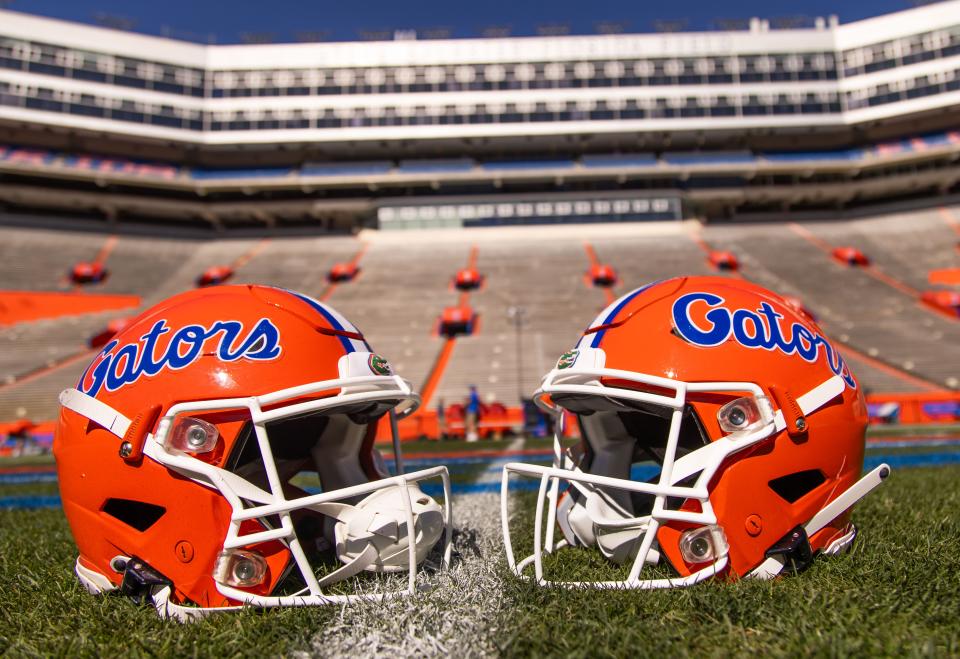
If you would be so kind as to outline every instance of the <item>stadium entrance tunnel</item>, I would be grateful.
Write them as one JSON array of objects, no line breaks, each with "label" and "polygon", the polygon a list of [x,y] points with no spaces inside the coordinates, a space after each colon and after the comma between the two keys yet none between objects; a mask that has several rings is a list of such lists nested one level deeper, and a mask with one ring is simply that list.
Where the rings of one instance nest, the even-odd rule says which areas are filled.
[{"label": "stadium entrance tunnel", "polygon": [[72,268],[70,272],[70,280],[75,284],[88,284],[99,283],[105,280],[108,276],[109,272],[102,264],[95,262],[78,262]]},{"label": "stadium entrance tunnel", "polygon": [[603,288],[610,288],[616,285],[618,281],[618,276],[615,269],[611,266],[607,264],[594,264],[591,267],[588,275],[590,282],[594,287]]},{"label": "stadium entrance tunnel", "polygon": [[846,265],[854,267],[862,267],[870,265],[870,260],[867,255],[855,247],[846,246],[844,247],[838,247],[832,250],[832,255],[834,259]]},{"label": "stadium entrance tunnel", "polygon": [[465,268],[458,271],[454,278],[454,287],[458,290],[464,292],[470,291],[478,289],[482,286],[484,279],[483,275],[478,272],[475,268]]},{"label": "stadium entrance tunnel", "polygon": [[359,266],[352,262],[346,263],[338,263],[332,266],[327,275],[328,281],[332,283],[349,282],[356,278],[359,272]]},{"label": "stadium entrance tunnel", "polygon": [[453,338],[457,336],[468,336],[474,334],[476,329],[477,315],[471,307],[463,305],[464,306],[453,306],[445,308],[440,317],[438,324],[438,333],[442,336]]},{"label": "stadium entrance tunnel", "polygon": [[102,348],[111,340],[113,336],[122,331],[129,325],[135,316],[126,316],[110,320],[106,326],[97,333],[89,338],[88,345],[91,349]]},{"label": "stadium entrance tunnel", "polygon": [[938,291],[927,291],[922,294],[921,299],[924,304],[951,317],[960,318],[960,292],[940,290]]},{"label": "stadium entrance tunnel", "polygon": [[197,278],[196,283],[197,287],[202,287],[215,285],[224,283],[234,276],[234,270],[231,266],[225,265],[218,266],[212,266],[208,268]]},{"label": "stadium entrance tunnel", "polygon": [[730,271],[734,272],[740,270],[740,265],[736,255],[728,251],[711,251],[708,258],[710,265],[716,269],[722,271]]}]

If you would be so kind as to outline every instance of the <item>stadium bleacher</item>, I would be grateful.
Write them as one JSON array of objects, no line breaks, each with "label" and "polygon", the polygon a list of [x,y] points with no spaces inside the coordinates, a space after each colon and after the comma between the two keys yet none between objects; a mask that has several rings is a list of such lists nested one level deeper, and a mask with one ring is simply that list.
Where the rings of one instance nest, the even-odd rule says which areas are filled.
[{"label": "stadium bleacher", "polygon": [[414,241],[372,243],[359,261],[360,275],[348,284],[338,286],[327,301],[353,322],[364,334],[373,349],[390,361],[398,373],[418,387],[423,385],[442,340],[433,335],[437,321],[444,307],[456,304],[457,293],[450,285],[450,277],[466,264],[470,245],[465,241],[441,246],[419,244]]},{"label": "stadium bleacher", "polygon": [[[2,231],[3,239],[0,243],[0,284],[4,289],[25,290],[67,290],[71,285],[66,275],[75,263],[94,260],[107,238],[102,234],[74,232],[49,231],[4,227]],[[21,219],[27,223],[32,218],[12,218],[7,214],[8,219]]]},{"label": "stadium bleacher", "polygon": [[[471,296],[471,304],[480,315],[479,330],[475,335],[458,339],[445,375],[435,397],[449,403],[462,402],[470,384],[476,384],[481,397],[516,404],[519,389],[529,395],[539,382],[540,376],[552,367],[558,357],[575,343],[581,330],[604,305],[600,292],[586,288],[583,277],[589,266],[582,240],[512,241],[508,239],[479,245],[477,268],[485,277],[485,288]],[[522,372],[517,372],[517,329],[509,314],[510,307],[523,307],[524,314],[521,332]]]},{"label": "stadium bleacher", "polygon": [[[537,236],[528,230],[494,229],[478,245],[477,270],[485,277],[484,286],[471,294],[470,305],[479,316],[478,333],[458,338],[432,402],[459,403],[470,384],[477,384],[486,400],[517,404],[518,390],[529,394],[542,376],[606,302],[603,291],[590,287],[584,276],[590,265],[584,245],[589,242],[599,260],[614,267],[620,276],[613,297],[653,280],[684,274],[723,274],[710,266],[704,245],[736,254],[745,277],[803,301],[818,316],[826,331],[851,349],[850,363],[869,391],[904,392],[956,387],[960,357],[960,323],[922,309],[917,300],[863,271],[837,263],[824,250],[782,224],[714,224],[702,229],[703,244],[683,232],[618,234],[607,224],[599,233],[586,224],[566,235]],[[467,263],[474,232],[416,239],[405,234],[372,236],[359,262],[360,277],[330,289],[330,301],[365,332],[369,342],[418,387],[423,385],[443,343],[434,333],[441,310],[458,302],[450,278]],[[286,287],[320,297],[327,289],[327,273],[335,263],[349,262],[365,245],[351,237],[198,240],[120,236],[105,259],[112,274],[97,291],[140,295],[144,306],[194,286],[197,275],[212,264],[235,264],[234,283],[253,282]],[[85,342],[112,318],[134,313],[129,310],[20,323],[0,329],[1,418],[47,419],[56,411],[56,391],[73,383],[89,358]],[[934,209],[859,220],[807,224],[804,228],[826,244],[858,245],[888,276],[918,289],[926,288],[927,271],[956,264],[955,235]],[[107,241],[103,234],[0,227],[0,266],[6,287],[25,290],[63,290],[66,267],[75,260],[92,258]],[[509,309],[523,306],[521,383],[517,373],[517,334]]]},{"label": "stadium bleacher", "polygon": [[[942,317],[922,311],[917,300],[874,279],[860,269],[843,266],[815,246],[782,226],[740,226],[708,227],[705,234],[712,245],[733,251],[743,260],[747,276],[772,289],[800,297],[817,315],[828,334],[868,355],[905,372],[923,377],[939,387],[958,376],[957,365],[960,361],[960,325]],[[883,382],[866,381],[864,385],[871,389],[892,385],[885,377]],[[898,389],[909,390],[907,383],[901,382]],[[914,264],[919,271],[924,269],[923,264]],[[815,225],[814,230],[825,225]]]}]

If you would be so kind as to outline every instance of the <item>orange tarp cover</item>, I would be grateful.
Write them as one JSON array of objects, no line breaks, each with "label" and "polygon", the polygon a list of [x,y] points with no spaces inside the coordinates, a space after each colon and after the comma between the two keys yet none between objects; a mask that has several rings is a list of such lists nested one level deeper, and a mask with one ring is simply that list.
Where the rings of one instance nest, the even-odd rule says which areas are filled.
[{"label": "orange tarp cover", "polygon": [[140,297],[132,295],[115,295],[68,292],[0,291],[0,326],[28,321],[135,307],[140,304]]},{"label": "orange tarp cover", "polygon": [[960,268],[949,268],[947,269],[943,269],[930,271],[928,275],[929,282],[932,284],[953,285],[960,285]]}]

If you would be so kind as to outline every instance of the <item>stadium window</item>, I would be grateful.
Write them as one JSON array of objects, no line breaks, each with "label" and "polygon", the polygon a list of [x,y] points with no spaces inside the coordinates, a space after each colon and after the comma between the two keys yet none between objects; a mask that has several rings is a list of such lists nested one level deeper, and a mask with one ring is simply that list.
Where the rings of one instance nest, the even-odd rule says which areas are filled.
[{"label": "stadium window", "polygon": [[694,97],[688,97],[682,107],[678,108],[679,114],[682,117],[700,117],[707,116],[708,113],[701,99]]},{"label": "stadium window", "polygon": [[790,81],[795,79],[793,71],[787,67],[787,60],[791,57],[786,55],[775,55],[769,57],[771,68],[769,72],[769,78],[773,81]]},{"label": "stadium window", "polygon": [[69,104],[69,113],[72,114],[93,117],[103,117],[106,115],[104,108],[97,106],[95,98],[92,95],[82,94],[77,102]]},{"label": "stadium window", "polygon": [[317,110],[316,127],[322,129],[339,127],[340,123],[339,119],[335,115],[333,109]]},{"label": "stadium window", "polygon": [[766,74],[757,66],[763,59],[755,57],[746,57],[742,59],[742,64],[739,76],[740,83],[761,82],[766,81]]},{"label": "stadium window", "polygon": [[564,78],[566,74],[566,70],[563,64],[556,62],[551,62],[544,65],[544,76],[547,81],[550,81],[549,87],[554,88],[559,87],[561,82]]},{"label": "stadium window", "polygon": [[769,109],[767,105],[761,103],[757,95],[749,95],[746,99],[742,106],[742,111],[743,115],[748,116],[764,115],[767,114]]},{"label": "stadium window", "polygon": [[259,130],[271,130],[280,128],[281,124],[272,111],[267,110],[259,120],[253,123],[254,127]]},{"label": "stadium window", "polygon": [[63,104],[55,98],[54,90],[43,88],[39,88],[35,96],[25,98],[25,105],[27,108],[53,112],[63,112]]},{"label": "stadium window", "polygon": [[385,107],[383,110],[383,115],[380,119],[380,124],[386,126],[396,126],[401,124],[396,107]]},{"label": "stadium window", "polygon": [[9,69],[18,70],[22,68],[23,64],[22,60],[13,56],[13,48],[11,42],[1,39],[0,40],[0,67]]},{"label": "stadium window", "polygon": [[311,95],[310,87],[306,82],[304,72],[291,72],[291,81],[287,87],[286,85],[285,94],[289,96],[304,96]]},{"label": "stadium window", "polygon": [[473,83],[476,77],[476,72],[472,66],[462,65],[464,66],[457,66],[454,70],[453,77],[456,82],[465,87]]},{"label": "stadium window", "polygon": [[584,61],[574,63],[573,68],[573,72],[574,76],[579,82],[581,86],[585,84],[583,81],[593,78],[595,73],[595,68],[592,63]]},{"label": "stadium window", "polygon": [[148,85],[148,81],[138,76],[138,62],[126,59],[118,58],[116,70],[113,77],[113,84],[136,88],[146,89]]},{"label": "stadium window", "polygon": [[34,73],[63,77],[67,74],[64,66],[58,62],[57,54],[61,50],[50,46],[36,44],[33,46],[36,56],[27,62],[27,70]]},{"label": "stadium window", "polygon": [[382,86],[386,83],[387,77],[386,73],[383,69],[377,68],[366,69],[363,75],[364,80],[371,90],[374,90]]},{"label": "stadium window", "polygon": [[709,66],[705,66],[710,72],[706,75],[708,84],[730,84],[734,82],[734,77],[733,72],[727,69],[727,60],[715,57],[705,59],[704,62],[709,62]]},{"label": "stadium window", "polygon": [[250,130],[251,126],[250,121],[248,121],[244,112],[239,111],[234,113],[230,120],[226,125],[226,129],[235,131],[238,130]]},{"label": "stadium window", "polygon": [[133,101],[127,100],[122,100],[119,105],[114,107],[111,112],[111,117],[119,120],[139,123],[143,123],[145,119],[143,112],[139,109]]},{"label": "stadium window", "polygon": [[7,83],[0,82],[0,105],[6,106],[19,107],[22,103],[22,97],[12,93],[11,86]]},{"label": "stadium window", "polygon": [[296,109],[291,112],[289,116],[282,121],[283,128],[290,129],[305,129],[310,127],[310,122],[304,111],[300,109]]},{"label": "stadium window", "polygon": [[299,75],[300,85],[308,89],[307,94],[312,95],[321,93],[319,89],[325,82],[325,75],[323,71],[315,69],[307,69],[301,71]]},{"label": "stadium window", "polygon": [[501,113],[499,121],[502,123],[516,123],[524,121],[523,115],[519,112],[516,103],[507,103],[502,113]]},{"label": "stadium window", "polygon": [[399,68],[394,71],[394,77],[396,84],[400,86],[401,90],[396,91],[400,91],[404,88],[416,82],[417,75],[415,70],[411,68]]},{"label": "stadium window", "polygon": [[773,114],[785,115],[797,113],[799,103],[799,99],[793,98],[787,95],[781,94],[772,99],[771,105]]},{"label": "stadium window", "polygon": [[953,71],[946,71],[944,74],[946,79],[943,85],[944,92],[960,90],[960,71],[955,70]]},{"label": "stadium window", "polygon": [[722,117],[735,116],[737,113],[737,108],[729,96],[717,96],[709,110],[709,116]]},{"label": "stadium window", "polygon": [[824,112],[824,104],[821,98],[816,94],[811,94],[805,94],[800,104],[800,112],[803,114],[819,114]]},{"label": "stadium window", "polygon": [[603,76],[609,86],[618,86],[620,79],[624,77],[626,73],[626,65],[621,61],[614,60],[612,61],[605,62],[602,67]]},{"label": "stadium window", "polygon": [[484,88],[488,90],[501,89],[502,84],[506,77],[506,70],[504,66],[497,64],[492,64],[484,66],[483,75],[485,81]]},{"label": "stadium window", "polygon": [[589,112],[589,119],[595,121],[604,121],[611,120],[615,118],[614,112],[610,108],[606,100],[597,100],[593,108]]},{"label": "stadium window", "polygon": [[154,114],[150,116],[150,124],[157,125],[168,127],[177,128],[182,128],[182,119],[174,116],[169,116],[165,114]]},{"label": "stadium window", "polygon": [[439,116],[439,123],[442,125],[456,124],[458,116],[456,106],[452,105],[447,105],[442,108],[442,112]]},{"label": "stadium window", "polygon": [[680,62],[680,69],[677,78],[677,82],[682,85],[689,85],[702,84],[703,80],[703,75],[697,69],[697,60],[689,59],[685,59]]},{"label": "stadium window", "polygon": [[553,120],[553,113],[548,108],[546,103],[542,102],[539,102],[535,104],[533,111],[530,116],[530,120],[536,122],[544,122]]},{"label": "stadium window", "polygon": [[672,76],[667,73],[665,69],[665,60],[654,60],[649,62],[652,66],[652,72],[649,76],[648,80],[648,84],[653,85],[668,85],[673,84]]}]

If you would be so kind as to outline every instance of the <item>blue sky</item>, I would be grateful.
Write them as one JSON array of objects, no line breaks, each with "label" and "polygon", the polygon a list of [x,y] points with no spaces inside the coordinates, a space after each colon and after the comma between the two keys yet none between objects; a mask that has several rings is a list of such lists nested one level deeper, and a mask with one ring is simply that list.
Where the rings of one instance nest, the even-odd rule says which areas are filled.
[{"label": "blue sky", "polygon": [[8,9],[94,24],[101,13],[132,21],[137,32],[178,35],[184,38],[206,41],[212,35],[217,43],[237,43],[245,33],[257,35],[271,34],[276,41],[294,41],[301,32],[323,33],[328,40],[357,39],[358,30],[375,30],[441,27],[449,28],[454,36],[476,36],[485,25],[510,25],[514,35],[534,34],[539,24],[566,24],[574,34],[592,33],[598,21],[624,22],[632,32],[652,32],[656,21],[684,21],[689,29],[708,29],[716,19],[758,16],[767,18],[837,14],[843,23],[911,7],[910,0],[727,0],[723,2],[683,0],[668,3],[615,0],[555,0],[549,3],[509,0],[484,0],[478,3],[461,0],[369,0],[346,2],[292,0],[252,1],[165,0],[152,3],[116,0],[0,0]]}]

